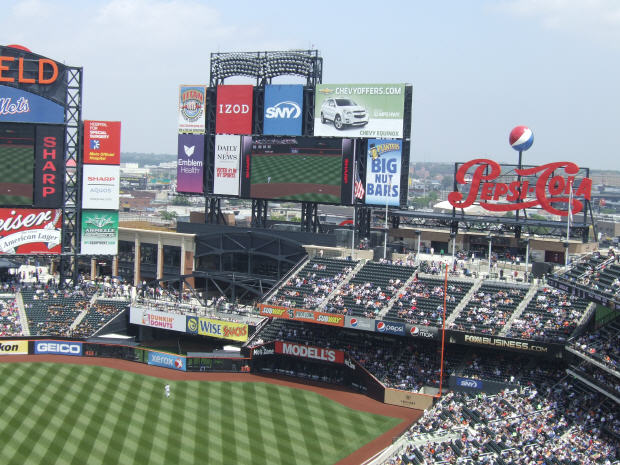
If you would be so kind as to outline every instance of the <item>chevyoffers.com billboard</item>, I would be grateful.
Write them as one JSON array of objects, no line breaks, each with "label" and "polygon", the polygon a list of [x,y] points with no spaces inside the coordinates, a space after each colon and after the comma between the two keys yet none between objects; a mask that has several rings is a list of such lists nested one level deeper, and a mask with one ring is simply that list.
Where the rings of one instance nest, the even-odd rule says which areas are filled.
[{"label": "chevyoffers.com billboard", "polygon": [[213,194],[230,195],[239,196],[239,191],[240,178],[239,174],[240,166],[241,137],[234,135],[215,135],[214,179]]},{"label": "chevyoffers.com billboard", "polygon": [[315,97],[314,136],[330,136],[380,138],[403,138],[403,128],[405,84],[317,84]]},{"label": "chevyoffers.com billboard", "polygon": [[402,141],[390,139],[369,139],[366,166],[366,189],[365,204],[397,206],[400,204],[400,185],[401,175]]},{"label": "chevyoffers.com billboard", "polygon": [[118,252],[118,211],[96,211],[82,210],[82,217],[81,253],[89,255],[116,255]]}]

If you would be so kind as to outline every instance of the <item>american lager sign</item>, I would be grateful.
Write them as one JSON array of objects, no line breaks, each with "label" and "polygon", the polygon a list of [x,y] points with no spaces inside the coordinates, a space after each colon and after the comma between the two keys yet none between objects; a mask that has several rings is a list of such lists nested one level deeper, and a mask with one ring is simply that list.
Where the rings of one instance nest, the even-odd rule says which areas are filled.
[{"label": "american lager sign", "polygon": [[90,210],[84,210],[82,213],[81,253],[85,255],[116,255],[118,251],[118,211]]}]

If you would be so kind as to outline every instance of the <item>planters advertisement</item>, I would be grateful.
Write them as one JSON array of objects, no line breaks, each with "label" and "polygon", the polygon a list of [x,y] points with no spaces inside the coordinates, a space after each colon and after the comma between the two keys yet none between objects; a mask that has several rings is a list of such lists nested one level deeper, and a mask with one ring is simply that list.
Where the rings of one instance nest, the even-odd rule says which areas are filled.
[{"label": "planters advertisement", "polygon": [[368,146],[366,166],[366,189],[365,204],[399,206],[400,202],[400,185],[401,173],[402,141],[390,139],[369,139]]}]

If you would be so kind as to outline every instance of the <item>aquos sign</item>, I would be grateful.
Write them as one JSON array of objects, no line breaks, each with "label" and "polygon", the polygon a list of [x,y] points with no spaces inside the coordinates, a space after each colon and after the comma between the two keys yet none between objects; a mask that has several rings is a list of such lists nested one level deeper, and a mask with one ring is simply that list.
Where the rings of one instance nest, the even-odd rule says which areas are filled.
[{"label": "aquos sign", "polygon": [[[580,198],[590,200],[592,183],[591,179],[586,177],[577,178],[580,168],[573,162],[556,162],[534,167],[518,168],[509,174],[514,178],[517,174],[526,179],[506,183],[499,180],[502,175],[502,166],[493,160],[485,159],[475,159],[461,165],[456,172],[455,179],[457,184],[470,186],[466,198],[463,193],[456,191],[449,193],[448,200],[453,207],[463,209],[476,203],[486,210],[494,212],[505,212],[539,207],[554,215],[565,216],[582,212],[584,205]],[[556,208],[557,204],[568,204],[570,200],[570,208],[562,209]]]},{"label": "aquos sign", "polygon": [[35,341],[35,345],[34,350],[35,354],[52,354],[59,355],[82,356],[82,343],[76,342],[53,341],[49,340],[43,340],[39,341]]}]

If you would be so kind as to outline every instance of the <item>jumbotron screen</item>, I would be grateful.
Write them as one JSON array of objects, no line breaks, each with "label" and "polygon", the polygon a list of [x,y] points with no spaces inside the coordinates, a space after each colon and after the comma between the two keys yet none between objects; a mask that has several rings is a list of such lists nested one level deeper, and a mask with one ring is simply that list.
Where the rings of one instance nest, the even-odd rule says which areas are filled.
[{"label": "jumbotron screen", "polygon": [[304,137],[285,137],[243,136],[242,141],[242,162],[241,193],[242,197],[249,198],[332,204],[352,204],[353,163],[354,145],[353,139]]},{"label": "jumbotron screen", "polygon": [[2,123],[0,127],[0,205],[31,206],[33,202],[33,195],[35,147],[35,126],[30,124],[14,124]]}]

